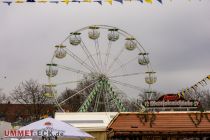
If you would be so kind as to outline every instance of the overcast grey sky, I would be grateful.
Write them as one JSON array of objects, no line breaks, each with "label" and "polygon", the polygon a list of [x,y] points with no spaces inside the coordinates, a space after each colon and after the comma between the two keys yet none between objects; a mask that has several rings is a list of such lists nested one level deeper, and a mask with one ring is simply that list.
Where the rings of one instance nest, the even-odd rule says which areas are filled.
[{"label": "overcast grey sky", "polygon": [[[13,89],[21,82],[26,80],[33,79],[37,80],[41,83],[47,83],[47,78],[45,75],[45,64],[49,62],[54,50],[53,46],[64,40],[69,33],[85,26],[96,24],[104,24],[118,27],[128,32],[136,37],[136,38],[150,54],[150,58],[154,69],[157,73],[158,79],[155,88],[163,92],[176,92],[181,89],[192,85],[199,81],[210,73],[210,9],[210,0],[193,0],[190,2],[187,0],[175,0],[171,2],[168,0],[163,0],[163,4],[156,2],[152,4],[143,4],[139,2],[126,2],[122,5],[116,2],[111,6],[105,3],[102,6],[96,3],[80,4],[75,3],[67,5],[61,4],[13,4],[10,6],[0,3],[0,65],[0,87],[5,93],[9,93]],[[2,78],[7,75],[6,79]]]}]

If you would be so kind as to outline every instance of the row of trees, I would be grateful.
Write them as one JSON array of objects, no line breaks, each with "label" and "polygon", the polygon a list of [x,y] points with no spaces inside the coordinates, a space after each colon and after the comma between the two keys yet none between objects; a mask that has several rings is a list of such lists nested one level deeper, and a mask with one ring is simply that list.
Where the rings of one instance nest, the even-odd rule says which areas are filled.
[{"label": "row of trees", "polygon": [[[1,89],[0,91],[0,104],[4,104],[8,103],[15,104],[19,104],[26,105],[27,110],[28,114],[32,116],[37,119],[46,112],[46,109],[42,107],[44,106],[42,105],[51,105],[51,106],[56,108],[56,105],[54,105],[54,101],[52,98],[48,98],[44,96],[45,91],[46,91],[45,87],[38,83],[37,81],[33,80],[29,80],[29,81],[22,82],[19,86],[15,88],[9,96],[6,96]],[[89,94],[94,85],[81,92],[83,93],[75,96],[71,99],[66,101],[63,105],[66,110],[73,111],[77,111]],[[76,89],[66,89],[58,98],[59,101],[62,101],[73,95],[85,87],[89,85],[93,82],[93,79],[90,79],[86,78],[79,83],[78,84]],[[196,93],[196,98],[200,100],[202,104],[202,107],[209,111],[210,107],[210,94],[209,90],[203,90]],[[139,106],[136,99],[128,99],[130,100],[125,99],[123,101],[129,111],[137,111],[139,110]],[[145,99],[146,95],[147,94],[140,94],[138,98],[139,99],[143,101]],[[154,99],[157,99],[160,95],[160,93],[158,93],[154,96]]]}]

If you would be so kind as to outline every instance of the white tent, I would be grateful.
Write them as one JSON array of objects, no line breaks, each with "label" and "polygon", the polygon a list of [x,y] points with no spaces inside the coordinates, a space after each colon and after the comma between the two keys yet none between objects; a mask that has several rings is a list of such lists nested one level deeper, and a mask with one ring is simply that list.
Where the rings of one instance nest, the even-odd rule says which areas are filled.
[{"label": "white tent", "polygon": [[43,137],[48,138],[76,138],[80,139],[85,138],[92,138],[94,137],[85,132],[66,123],[52,118],[47,118],[35,122],[20,128],[21,129],[17,130],[16,134],[20,134],[15,136],[17,137],[26,138],[39,138]]}]

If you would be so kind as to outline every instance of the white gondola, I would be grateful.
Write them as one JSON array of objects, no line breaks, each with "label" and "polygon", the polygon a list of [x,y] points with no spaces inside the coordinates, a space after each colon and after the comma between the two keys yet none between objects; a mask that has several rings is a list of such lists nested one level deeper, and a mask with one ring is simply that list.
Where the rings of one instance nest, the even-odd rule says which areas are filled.
[{"label": "white gondola", "polygon": [[95,26],[91,26],[89,27],[90,31],[88,33],[89,38],[95,40],[99,38],[100,36],[100,32],[98,31],[99,27]]},{"label": "white gondola", "polygon": [[75,32],[71,33],[71,36],[69,38],[70,44],[76,46],[80,44],[81,43],[81,39],[80,34],[82,33]]},{"label": "white gondola", "polygon": [[137,42],[136,44],[135,38],[131,37],[125,39],[128,41],[126,41],[125,46],[126,49],[131,51],[135,49],[137,46]]},{"label": "white gondola", "polygon": [[108,39],[109,41],[113,41],[113,42],[118,40],[119,38],[119,33],[117,31],[119,30],[115,28],[107,30],[111,32],[109,33],[108,34]]},{"label": "white gondola", "polygon": [[46,91],[42,94],[46,97],[49,98],[54,98],[55,96],[56,91],[55,91],[54,87],[57,85],[51,84],[48,84],[44,85],[44,91]]},{"label": "white gondola", "polygon": [[152,84],[156,83],[157,79],[156,75],[155,77],[155,72],[146,72],[146,74],[148,74],[145,78],[145,82],[148,84]]},{"label": "white gondola", "polygon": [[57,65],[58,64],[47,64],[46,74],[48,77],[52,77],[56,76],[58,72]]},{"label": "white gondola", "polygon": [[141,65],[145,65],[149,64],[150,60],[149,61],[148,53],[139,53],[138,63]]},{"label": "white gondola", "polygon": [[55,57],[59,59],[61,59],[65,57],[67,52],[66,51],[64,48],[67,46],[59,45],[54,46],[56,47],[55,53]]}]

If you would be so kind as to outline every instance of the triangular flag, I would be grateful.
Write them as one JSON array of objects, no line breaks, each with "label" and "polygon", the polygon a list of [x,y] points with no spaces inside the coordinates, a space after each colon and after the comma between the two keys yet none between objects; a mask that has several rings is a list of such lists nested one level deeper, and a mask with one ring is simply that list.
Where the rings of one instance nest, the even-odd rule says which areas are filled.
[{"label": "triangular flag", "polygon": [[184,97],[185,93],[185,91],[182,91],[181,95]]},{"label": "triangular flag", "polygon": [[60,2],[56,0],[52,0],[48,2],[53,3],[59,4],[58,3]]},{"label": "triangular flag", "polygon": [[70,0],[64,0],[60,2],[64,2],[67,6],[68,5],[69,1]]},{"label": "triangular flag", "polygon": [[22,0],[15,0],[15,3],[24,3],[24,1]]},{"label": "triangular flag", "polygon": [[122,4],[123,4],[123,0],[114,0],[121,3]]},{"label": "triangular flag", "polygon": [[153,0],[145,0],[145,2],[152,4]]},{"label": "triangular flag", "polygon": [[111,6],[113,1],[113,0],[107,0],[107,1]]},{"label": "triangular flag", "polygon": [[4,1],[2,2],[9,5],[7,6],[10,6],[12,2],[13,1]]},{"label": "triangular flag", "polygon": [[178,95],[179,99],[181,97],[180,93],[179,91]]},{"label": "triangular flag", "polygon": [[156,0],[159,2],[162,4],[162,0]]},{"label": "triangular flag", "polygon": [[35,2],[35,0],[26,0],[26,2]]},{"label": "triangular flag", "polygon": [[46,3],[48,1],[46,0],[38,0],[38,3]]},{"label": "triangular flag", "polygon": [[76,2],[80,3],[82,1],[77,0],[73,0],[70,2]]},{"label": "triangular flag", "polygon": [[93,1],[91,0],[83,0],[83,2],[89,2],[89,3]]},{"label": "triangular flag", "polygon": [[205,84],[203,85],[207,85],[206,78],[205,78],[200,82],[202,82]]},{"label": "triangular flag", "polygon": [[93,1],[99,3],[101,5],[102,5],[102,1],[98,0],[99,1]]}]

